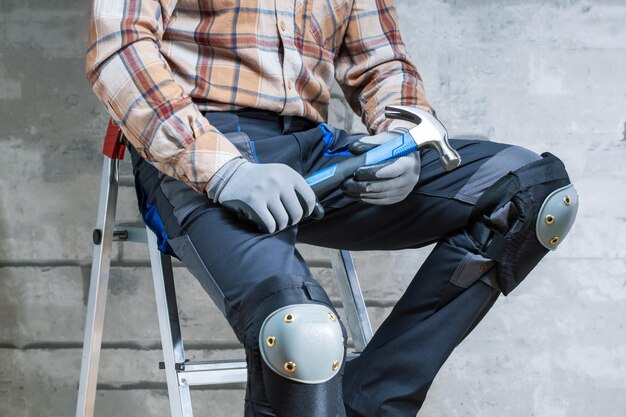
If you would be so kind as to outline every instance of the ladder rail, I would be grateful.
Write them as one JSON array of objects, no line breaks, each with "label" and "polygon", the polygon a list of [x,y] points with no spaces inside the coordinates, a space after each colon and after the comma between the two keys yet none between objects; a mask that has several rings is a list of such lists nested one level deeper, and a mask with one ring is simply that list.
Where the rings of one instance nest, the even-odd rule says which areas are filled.
[{"label": "ladder rail", "polygon": [[350,330],[354,346],[356,352],[362,352],[373,336],[373,332],[362,293],[351,253],[347,250],[343,250],[329,249],[333,271],[336,279]]},{"label": "ladder rail", "polygon": [[119,161],[105,156],[102,171],[97,221],[94,233],[94,243],[90,282],[81,366],[76,413],[76,417],[93,417],[97,384],[107,294],[108,288],[114,224],[118,191],[119,167]]},{"label": "ladder rail", "polygon": [[189,385],[179,383],[177,365],[185,362],[184,350],[180,328],[171,261],[170,257],[159,252],[156,235],[147,227],[147,234],[157,310],[162,346],[169,400],[172,417],[192,417],[192,413]]}]

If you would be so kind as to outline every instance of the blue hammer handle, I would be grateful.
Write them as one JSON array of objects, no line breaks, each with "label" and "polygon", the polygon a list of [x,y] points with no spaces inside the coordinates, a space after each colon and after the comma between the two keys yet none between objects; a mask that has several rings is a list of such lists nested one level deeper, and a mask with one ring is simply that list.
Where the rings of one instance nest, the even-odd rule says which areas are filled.
[{"label": "blue hammer handle", "polygon": [[[335,189],[344,181],[352,176],[359,167],[377,164],[388,160],[398,158],[409,154],[418,151],[418,145],[409,133],[407,132],[390,141],[380,145],[361,155],[355,156],[315,172],[310,176],[306,180],[313,190],[318,198],[318,200],[327,193]],[[323,209],[318,202],[314,211],[310,216],[318,220],[323,217],[324,213]]]}]

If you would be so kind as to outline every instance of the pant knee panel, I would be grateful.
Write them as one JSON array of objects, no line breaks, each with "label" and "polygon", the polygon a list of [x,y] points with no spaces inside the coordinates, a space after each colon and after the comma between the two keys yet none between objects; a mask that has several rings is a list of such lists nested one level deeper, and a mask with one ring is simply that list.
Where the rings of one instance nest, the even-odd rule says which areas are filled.
[{"label": "pant knee panel", "polygon": [[316,303],[326,305],[333,309],[331,302],[323,288],[311,278],[297,275],[277,275],[265,279],[249,291],[247,296],[242,300],[241,309],[238,321],[234,324],[234,329],[246,347],[258,344],[256,338],[249,333],[253,329],[258,330],[267,316],[274,311],[286,305]]},{"label": "pant knee panel", "polygon": [[476,204],[483,192],[499,179],[511,171],[519,168],[542,158],[534,152],[518,146],[510,146],[497,153],[478,168],[463,187],[457,193],[454,198],[471,204]]},{"label": "pant knee panel", "polygon": [[[574,190],[572,188],[564,188],[571,184],[563,163],[553,155],[544,153],[541,160],[526,165],[500,179],[485,192],[478,201],[473,212],[474,221],[469,224],[469,231],[473,238],[481,245],[484,255],[496,261],[497,279],[503,293],[508,294],[518,285],[547,253],[548,249],[539,241],[537,231],[544,204],[555,191],[562,189]],[[574,210],[568,221],[570,227],[576,214]]]}]

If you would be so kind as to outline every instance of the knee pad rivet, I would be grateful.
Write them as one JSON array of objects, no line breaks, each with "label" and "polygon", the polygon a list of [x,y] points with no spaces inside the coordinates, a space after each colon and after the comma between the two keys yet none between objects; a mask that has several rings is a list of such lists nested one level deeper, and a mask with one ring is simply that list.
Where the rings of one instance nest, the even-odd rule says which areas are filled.
[{"label": "knee pad rivet", "polygon": [[337,361],[334,361],[332,365],[332,369],[333,371],[337,371],[339,367],[340,363],[339,360],[335,360]]},{"label": "knee pad rivet", "polygon": [[273,347],[275,346],[276,340],[274,336],[269,336],[266,340],[267,345],[272,348]]},{"label": "knee pad rivet", "polygon": [[296,364],[294,362],[290,361],[284,364],[284,368],[287,372],[291,373],[295,372],[296,368]]},{"label": "knee pad rivet", "polygon": [[335,315],[331,312],[329,312],[328,315],[329,319],[334,322],[335,320],[336,322],[336,318]]},{"label": "knee pad rivet", "polygon": [[554,237],[550,240],[550,244],[555,245],[560,241],[560,237],[556,236]]},{"label": "knee pad rivet", "polygon": [[571,203],[571,199],[567,194],[564,198],[564,201],[565,205],[569,206]]},{"label": "knee pad rivet", "polygon": [[292,323],[294,321],[295,317],[292,313],[287,313],[284,317],[284,321],[287,323]]},{"label": "knee pad rivet", "polygon": [[545,220],[546,224],[550,225],[550,224],[554,223],[555,219],[556,218],[552,215],[547,215],[545,218]]}]

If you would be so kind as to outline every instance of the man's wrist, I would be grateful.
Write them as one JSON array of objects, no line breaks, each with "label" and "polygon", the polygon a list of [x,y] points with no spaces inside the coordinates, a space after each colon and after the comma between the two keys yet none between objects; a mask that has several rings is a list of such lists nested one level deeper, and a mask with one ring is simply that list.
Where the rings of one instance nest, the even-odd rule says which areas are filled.
[{"label": "man's wrist", "polygon": [[247,162],[244,158],[238,157],[229,161],[220,168],[211,178],[208,183],[206,192],[208,197],[216,203],[222,190],[228,181],[239,167]]}]

